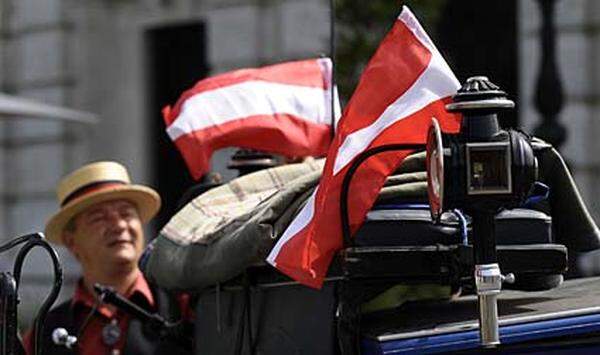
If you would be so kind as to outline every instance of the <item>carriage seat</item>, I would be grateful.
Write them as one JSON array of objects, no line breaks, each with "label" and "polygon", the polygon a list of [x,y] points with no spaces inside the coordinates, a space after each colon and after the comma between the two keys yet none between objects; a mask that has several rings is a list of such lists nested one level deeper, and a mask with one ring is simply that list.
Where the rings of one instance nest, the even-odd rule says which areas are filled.
[{"label": "carriage seat", "polygon": [[[469,216],[465,216],[466,230],[461,227],[460,218],[452,213],[444,213],[440,224],[433,224],[428,209],[408,209],[401,206],[376,206],[367,216],[365,222],[353,238],[354,245],[348,247],[340,254],[343,273],[346,279],[362,280],[375,279],[383,280],[388,279],[394,282],[417,283],[460,284],[472,279],[474,262],[471,241],[474,237],[471,233]],[[496,234],[498,259],[502,273],[515,273],[517,281],[517,288],[527,290],[549,289],[558,286],[562,280],[561,274],[565,272],[567,267],[567,247],[553,242],[551,217],[542,212],[528,209],[514,209],[500,212],[496,219]]]}]

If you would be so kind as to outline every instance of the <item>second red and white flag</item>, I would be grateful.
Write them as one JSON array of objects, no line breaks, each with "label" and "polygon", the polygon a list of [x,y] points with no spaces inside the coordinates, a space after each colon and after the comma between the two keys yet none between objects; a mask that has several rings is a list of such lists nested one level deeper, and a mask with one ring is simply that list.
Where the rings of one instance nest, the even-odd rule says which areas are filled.
[{"label": "second red and white flag", "polygon": [[[334,254],[342,247],[341,220],[339,210],[341,185],[351,163],[360,153],[372,148],[392,143],[425,144],[430,119],[435,116],[445,132],[456,132],[460,127],[460,116],[445,111],[445,104],[459,87],[459,82],[426,33],[408,8],[404,7],[393,27],[384,39],[364,70],[358,85],[337,127],[336,135],[328,153],[323,174],[318,188],[275,245],[267,259],[276,268],[298,281],[311,287],[320,288]],[[355,232],[361,224],[376,198],[387,177],[398,167],[409,152],[388,152],[371,157],[365,161],[356,172],[351,183],[348,203],[351,232]]]}]

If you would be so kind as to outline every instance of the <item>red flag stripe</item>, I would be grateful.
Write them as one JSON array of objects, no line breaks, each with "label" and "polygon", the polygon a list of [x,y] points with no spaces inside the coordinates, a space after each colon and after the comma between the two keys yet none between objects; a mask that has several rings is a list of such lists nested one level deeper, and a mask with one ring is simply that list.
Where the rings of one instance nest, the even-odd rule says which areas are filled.
[{"label": "red flag stripe", "polygon": [[169,126],[179,115],[185,102],[191,97],[201,93],[249,81],[260,81],[290,85],[318,88],[330,90],[331,67],[332,66],[330,58],[320,58],[277,64],[259,68],[243,69],[233,71],[207,78],[200,81],[192,88],[184,92],[175,105],[170,111],[170,115],[164,119]]},{"label": "red flag stripe", "polygon": [[[421,42],[399,17],[390,31],[385,37],[366,67],[351,99],[347,106],[339,125],[343,130],[342,134],[348,134],[372,124],[374,119],[380,116],[388,106],[395,102],[400,95],[408,90],[417,80],[428,65],[431,58],[431,52]],[[376,95],[369,94],[375,92],[379,93]],[[362,80],[362,78],[369,78],[369,80]],[[349,121],[347,117],[353,117]],[[346,118],[347,122],[343,122]]]},{"label": "red flag stripe", "polygon": [[178,118],[167,127],[167,132],[173,141],[180,136],[213,126],[218,126],[228,122],[238,120],[242,117],[252,116],[286,114],[317,124],[331,124],[331,105],[327,100],[330,96],[328,91],[321,88],[315,88],[257,81],[248,81],[241,83],[197,94],[188,98],[182,106]]},{"label": "red flag stripe", "polygon": [[[316,124],[295,116],[287,114],[276,114],[274,115],[258,115],[241,118],[179,136],[175,143],[184,158],[194,178],[199,179],[205,171],[209,171],[210,158],[215,150],[232,145],[231,142],[238,142],[236,146],[262,150],[284,155],[289,155],[290,151],[294,151],[299,156],[322,156],[326,154],[329,144],[330,125],[326,124]],[[243,142],[252,142],[248,147]]]}]

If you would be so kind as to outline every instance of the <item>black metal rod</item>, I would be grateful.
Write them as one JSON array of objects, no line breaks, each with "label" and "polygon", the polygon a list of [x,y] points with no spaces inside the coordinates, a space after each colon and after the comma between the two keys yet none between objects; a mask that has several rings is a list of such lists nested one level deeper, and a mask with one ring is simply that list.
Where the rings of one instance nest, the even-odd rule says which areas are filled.
[{"label": "black metal rod", "polygon": [[191,351],[194,346],[194,341],[188,332],[185,326],[185,322],[181,321],[174,322],[166,319],[157,313],[152,313],[146,310],[119,294],[110,287],[103,286],[99,284],[94,284],[94,290],[99,296],[101,301],[115,306],[126,313],[146,324],[161,337],[173,340],[185,349]]},{"label": "black metal rod", "polygon": [[336,122],[335,111],[335,87],[336,83],[335,72],[335,55],[336,51],[335,30],[335,0],[330,0],[330,47],[331,73],[331,84],[330,88],[331,94],[331,98],[330,102],[331,108],[331,140],[335,137]]},{"label": "black metal rod", "polygon": [[33,347],[35,355],[41,355],[42,351],[41,347],[44,324],[48,312],[58,297],[62,285],[63,277],[63,273],[59,258],[55,250],[43,239],[42,239],[40,234],[30,236],[36,236],[36,239],[31,239],[24,247],[19,250],[15,262],[13,272],[18,291],[23,262],[30,250],[37,246],[41,247],[47,251],[53,263],[54,271],[54,283],[50,292],[46,297],[39,310],[34,325],[34,334],[35,334]]},{"label": "black metal rod", "polygon": [[36,238],[40,238],[38,234],[34,234],[30,234],[13,239],[6,243],[0,246],[0,253],[4,252],[15,247],[20,244],[25,243],[31,240]]},{"label": "black metal rod", "polygon": [[352,246],[353,242],[351,236],[350,226],[348,212],[348,197],[351,180],[356,171],[363,162],[372,156],[383,152],[394,151],[398,151],[417,150],[426,148],[424,144],[389,144],[369,149],[359,154],[353,161],[343,179],[340,195],[340,212],[344,247]]},{"label": "black metal rod", "polygon": [[497,263],[495,227],[495,212],[471,210],[470,213],[472,218],[473,236],[472,240],[475,264],[492,264]]},{"label": "black metal rod", "polygon": [[103,286],[99,284],[95,284],[93,288],[103,302],[113,305],[134,317],[146,323],[149,323],[154,326],[165,327],[165,328],[169,326],[168,322],[158,314],[149,312],[122,296],[112,289],[113,288]]}]

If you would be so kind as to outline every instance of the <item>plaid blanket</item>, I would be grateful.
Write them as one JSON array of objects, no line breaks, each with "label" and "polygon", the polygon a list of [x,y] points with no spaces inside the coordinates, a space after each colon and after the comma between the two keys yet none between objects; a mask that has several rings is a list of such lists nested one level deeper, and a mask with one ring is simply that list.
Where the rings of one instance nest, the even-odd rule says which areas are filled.
[{"label": "plaid blanket", "polygon": [[[210,285],[231,279],[251,265],[263,262],[275,241],[284,231],[319,182],[324,160],[309,160],[300,164],[288,165],[264,170],[238,178],[223,186],[210,190],[191,201],[172,218],[147,248],[142,258],[141,267],[147,278],[161,287],[168,289],[198,290]],[[407,158],[399,171],[387,181],[379,196],[378,203],[401,197],[414,201],[426,199],[426,186],[424,168],[424,154],[416,154]]]},{"label": "plaid blanket", "polygon": [[322,160],[312,160],[305,163],[272,168],[241,177],[223,186],[210,190],[194,199],[174,216],[157,237],[148,245],[140,263],[141,268],[148,280],[166,289],[177,290],[197,290],[233,278],[249,266],[264,260],[276,239],[282,232],[317,184],[320,176],[323,164]]},{"label": "plaid blanket", "polygon": [[225,185],[210,190],[194,199],[176,214],[164,227],[160,235],[182,245],[188,245],[193,243],[202,244],[210,244],[216,236],[215,232],[237,218],[246,214],[251,211],[295,180],[308,174],[322,171],[324,159],[317,160],[311,159],[303,163],[267,169],[238,178]]}]

